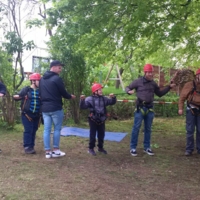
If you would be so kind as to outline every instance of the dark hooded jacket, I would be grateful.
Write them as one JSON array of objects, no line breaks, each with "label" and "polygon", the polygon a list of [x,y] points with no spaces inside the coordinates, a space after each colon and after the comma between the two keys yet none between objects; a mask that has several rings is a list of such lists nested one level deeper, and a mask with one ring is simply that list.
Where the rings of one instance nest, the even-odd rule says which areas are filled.
[{"label": "dark hooded jacket", "polygon": [[4,94],[5,96],[6,92],[6,86],[2,83],[0,81],[0,93]]},{"label": "dark hooded jacket", "polygon": [[40,85],[39,87],[40,91],[41,105],[41,111],[44,112],[52,112],[57,111],[62,109],[62,105],[63,105],[62,101],[62,97],[67,99],[71,99],[71,94],[68,93],[65,88],[64,84],[62,80],[57,73],[51,71],[47,71],[43,76],[40,81]]}]

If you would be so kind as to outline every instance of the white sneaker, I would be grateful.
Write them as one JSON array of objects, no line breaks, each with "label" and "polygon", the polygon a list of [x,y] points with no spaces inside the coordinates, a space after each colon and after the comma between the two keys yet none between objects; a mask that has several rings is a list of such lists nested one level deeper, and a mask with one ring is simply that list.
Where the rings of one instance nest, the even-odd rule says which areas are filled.
[{"label": "white sneaker", "polygon": [[66,155],[65,152],[63,152],[59,150],[54,150],[56,151],[52,151],[52,157],[61,157]]},{"label": "white sneaker", "polygon": [[52,152],[46,152],[45,157],[49,159],[50,158],[52,157]]}]

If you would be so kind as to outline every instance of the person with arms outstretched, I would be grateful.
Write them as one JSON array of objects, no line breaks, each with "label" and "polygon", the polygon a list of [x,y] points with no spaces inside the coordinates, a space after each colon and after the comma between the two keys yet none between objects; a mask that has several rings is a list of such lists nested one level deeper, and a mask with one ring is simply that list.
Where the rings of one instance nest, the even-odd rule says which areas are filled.
[{"label": "person with arms outstretched", "polygon": [[94,149],[96,141],[96,135],[97,133],[98,142],[97,147],[98,145],[98,152],[102,153],[107,154],[107,152],[104,148],[105,127],[105,123],[107,116],[106,106],[113,105],[116,103],[116,99],[115,95],[111,93],[109,96],[110,98],[103,96],[103,94],[102,90],[103,86],[102,85],[98,83],[94,83],[91,88],[92,94],[92,96],[87,97],[86,99],[84,95],[81,95],[80,100],[80,108],[83,109],[89,109],[90,113],[88,117],[88,120],[90,128],[90,136],[88,153],[89,153],[95,157],[96,153]]},{"label": "person with arms outstretched", "polygon": [[137,156],[137,151],[136,151],[138,140],[139,133],[142,122],[144,119],[144,143],[143,141],[144,152],[148,154],[149,155],[154,155],[154,153],[151,149],[150,140],[151,142],[151,130],[154,117],[153,104],[154,98],[154,94],[155,94],[160,97],[164,95],[169,92],[171,88],[175,86],[175,84],[171,84],[167,86],[162,90],[160,88],[157,84],[153,79],[153,65],[147,63],[144,67],[143,72],[144,70],[144,76],[137,79],[133,81],[130,85],[125,88],[126,92],[130,95],[134,93],[135,89],[137,98],[136,103],[136,109],[134,113],[134,122],[132,130],[130,146],[130,152],[132,156]]}]

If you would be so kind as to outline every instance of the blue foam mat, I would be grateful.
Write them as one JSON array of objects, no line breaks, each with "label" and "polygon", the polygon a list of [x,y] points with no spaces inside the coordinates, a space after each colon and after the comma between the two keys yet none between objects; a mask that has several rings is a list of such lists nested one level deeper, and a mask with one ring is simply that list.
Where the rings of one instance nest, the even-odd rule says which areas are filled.
[{"label": "blue foam mat", "polygon": [[[80,128],[74,127],[63,127],[61,130],[61,136],[77,136],[82,137],[89,138],[89,129]],[[128,133],[114,132],[105,132],[105,137],[104,139],[109,141],[113,141],[120,142],[127,134]]]}]

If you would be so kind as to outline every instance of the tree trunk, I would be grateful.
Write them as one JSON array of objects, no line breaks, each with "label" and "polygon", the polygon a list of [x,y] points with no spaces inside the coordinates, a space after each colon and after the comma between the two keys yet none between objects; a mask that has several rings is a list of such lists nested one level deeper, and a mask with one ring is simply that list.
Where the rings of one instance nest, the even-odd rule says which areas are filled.
[{"label": "tree trunk", "polygon": [[4,97],[3,98],[0,104],[0,106],[2,111],[3,121],[7,122],[8,127],[13,127],[15,123],[15,117],[18,111],[16,107],[15,103],[13,99],[10,95],[8,95]]},{"label": "tree trunk", "polygon": [[[116,80],[115,87],[117,89],[119,89],[120,84],[120,80]],[[122,68],[119,69],[120,73],[120,76],[122,76],[124,69]],[[117,73],[117,78],[119,78],[119,75]]]}]

